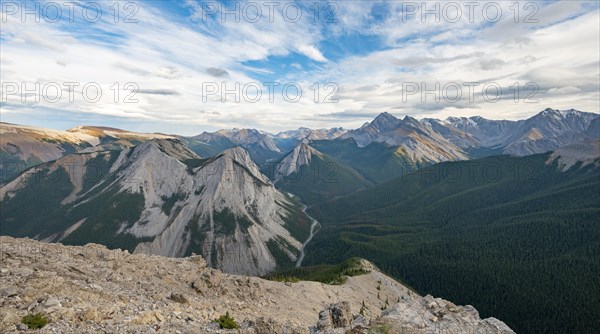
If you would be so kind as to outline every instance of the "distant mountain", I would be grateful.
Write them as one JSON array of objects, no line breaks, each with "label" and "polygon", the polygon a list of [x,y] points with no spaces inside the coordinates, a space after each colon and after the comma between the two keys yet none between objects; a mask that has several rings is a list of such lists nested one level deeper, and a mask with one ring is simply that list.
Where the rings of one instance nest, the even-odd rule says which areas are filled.
[{"label": "distant mountain", "polygon": [[590,124],[586,130],[583,134],[587,137],[593,139],[600,139],[600,116],[598,117],[593,119],[590,123]]},{"label": "distant mountain", "polygon": [[270,167],[269,163],[282,157],[285,153],[277,145],[269,134],[255,129],[232,129],[228,130],[222,130],[212,133],[205,132],[199,135],[182,139],[194,150],[198,153],[209,153],[208,156],[220,153],[225,149],[237,146],[242,147],[247,150],[251,158],[262,170],[266,170]]},{"label": "distant mountain", "polygon": [[[314,148],[356,171],[371,182],[381,182],[425,166],[439,162],[464,160],[500,154],[508,154],[521,156],[551,151],[598,135],[598,114],[583,112],[572,109],[562,111],[548,108],[528,119],[519,121],[489,120],[478,116],[470,117],[450,117],[445,120],[427,118],[420,120],[407,116],[400,120],[386,111],[357,129],[347,131],[341,128],[319,129],[300,128],[273,134],[253,129],[234,129],[205,132],[193,137],[177,137],[196,153],[206,157],[213,156],[236,146],[244,148],[263,173],[273,176],[273,170],[279,161],[305,139],[309,140]],[[53,160],[70,153],[115,150],[131,147],[151,138],[163,139],[176,137],[168,135],[139,133],[105,127],[83,126],[64,131],[59,131],[2,123],[3,138],[0,149],[2,179],[0,183],[5,182],[27,168],[43,162]]]},{"label": "distant mountain", "polygon": [[381,183],[402,175],[412,172],[426,165],[425,163],[416,162],[410,159],[408,155],[404,154],[401,148],[389,145],[385,143],[374,142],[364,147],[359,147],[353,138],[326,141],[312,141],[310,145],[319,151],[332,157],[341,164],[349,167],[357,171],[366,179],[373,183]]},{"label": "distant mountain", "polygon": [[40,163],[57,159],[68,153],[72,153],[85,148],[90,147],[99,143],[99,138],[87,134],[75,133],[6,123],[0,123],[0,184],[9,180],[24,170]]},{"label": "distant mountain", "polygon": [[346,133],[347,131],[341,127],[326,129],[311,129],[302,127],[295,130],[284,131],[272,136],[273,140],[282,151],[287,152],[293,150],[303,139],[312,140],[332,140],[337,138]]},{"label": "distant mountain", "polygon": [[[579,140],[582,133],[586,131],[594,119],[599,118],[598,114],[582,112],[573,109],[565,110],[557,110],[548,108],[528,119],[517,121],[500,121],[488,120],[480,117],[460,118],[448,118],[444,124],[440,124],[442,129],[444,125],[471,135],[476,140],[477,144],[472,146],[495,148],[505,154],[509,154],[521,156],[551,151]],[[444,135],[441,131],[449,131],[438,129],[438,133]]]},{"label": "distant mountain", "polygon": [[564,171],[578,165],[584,167],[592,164],[600,168],[600,140],[596,139],[594,140],[585,140],[566,145],[554,151],[549,158],[549,162],[555,162]]},{"label": "distant mountain", "polygon": [[203,132],[202,134],[196,136],[190,137],[180,137],[179,139],[187,145],[190,149],[196,153],[201,156],[208,157],[216,155],[228,149],[232,148],[236,146],[233,142],[226,137],[218,134],[212,133]]},{"label": "distant mountain", "polygon": [[[600,115],[571,109],[561,110],[548,108],[527,119],[515,121],[486,119],[478,116],[468,117],[450,117],[445,120],[426,118],[420,121],[408,116],[401,120],[386,112],[379,115],[371,122],[358,129],[351,130],[338,138],[344,139],[353,138],[359,147],[365,147],[374,142],[378,142],[397,147],[414,163],[431,163],[461,160],[482,156],[500,154],[508,154],[522,156],[552,151],[581,140],[590,126]],[[595,127],[600,127],[596,120],[590,131],[598,133]]]},{"label": "distant mountain", "polygon": [[[430,164],[446,161],[465,160],[469,158],[465,150],[457,143],[434,130],[430,122],[422,122],[408,116],[401,120],[386,112],[379,115],[371,122],[364,125],[358,129],[349,131],[331,143],[323,143],[318,149],[330,154],[357,170],[370,180],[377,182],[381,182]],[[355,143],[356,148],[352,148],[348,139]],[[348,154],[348,149],[353,152]],[[376,169],[383,167],[380,171]]]},{"label": "distant mountain", "polygon": [[318,151],[309,145],[308,139],[304,139],[296,148],[286,155],[276,167],[274,171],[274,179],[278,188],[292,193],[301,197],[302,201],[310,205],[330,199],[337,196],[348,194],[373,185],[373,183],[365,179],[361,174],[330,156]]},{"label": "distant mountain", "polygon": [[301,127],[296,130],[292,130],[281,132],[273,136],[274,138],[281,139],[295,139],[299,141],[304,139],[313,140],[330,140],[335,139],[340,136],[346,133],[347,131],[340,127],[333,128],[327,129],[312,129]]},{"label": "distant mountain", "polygon": [[511,135],[518,122],[503,120],[490,120],[477,116],[472,117],[450,117],[444,121],[438,121],[440,126],[447,126],[449,125],[462,133],[470,135],[472,139],[469,143],[469,146],[477,146],[492,147],[500,145]]},{"label": "distant mountain", "polygon": [[80,126],[66,130],[72,133],[89,135],[98,138],[101,144],[105,144],[112,143],[118,140],[122,140],[124,142],[129,142],[130,146],[134,146],[142,142],[152,139],[165,139],[174,138],[174,136],[157,133],[144,133],[127,131],[115,128],[96,126]]},{"label": "distant mountain", "polygon": [[426,118],[421,121],[424,125],[428,127],[434,132],[445,138],[453,144],[462,149],[467,150],[474,148],[479,147],[480,144],[478,140],[471,134],[462,130],[455,126],[448,126],[447,122],[436,119],[430,118]]},{"label": "distant mountain", "polygon": [[222,135],[230,140],[235,144],[240,146],[247,147],[254,145],[263,149],[275,152],[281,153],[279,148],[277,147],[268,134],[254,129],[232,129],[230,130],[220,130],[215,133],[221,135]]},{"label": "distant mountain", "polygon": [[202,159],[176,139],[154,139],[125,150],[72,154],[33,168],[0,189],[1,221],[2,234],[31,237],[42,240],[82,245],[91,241],[136,252],[172,256],[189,255],[193,252],[204,255],[211,265],[227,272],[262,275],[280,266],[290,265],[295,262],[303,240],[308,236],[310,223],[299,205],[286,195],[276,190],[242,148],[233,148],[209,159]]},{"label": "distant mountain", "polygon": [[1,160],[0,167],[0,184],[7,181],[29,167],[45,162],[55,160],[67,154],[78,152],[102,151],[109,149],[120,149],[126,147],[131,147],[152,138],[172,138],[172,136],[156,134],[139,133],[104,127],[82,126],[64,131],[28,126],[5,123],[0,123],[0,132],[2,140],[0,140],[0,156]]},{"label": "distant mountain", "polygon": [[372,122],[364,124],[361,128],[349,131],[340,137],[342,139],[353,138],[360,148],[368,145],[373,142],[382,142],[381,135],[386,132],[394,130],[401,121],[387,112],[384,112],[377,116]]},{"label": "distant mountain", "polygon": [[504,148],[502,152],[517,155],[526,155],[550,151],[571,143],[577,140],[580,133],[585,132],[593,119],[599,116],[595,114],[580,112],[572,109],[564,111],[560,111],[549,108],[526,120],[518,122],[514,131],[503,143]]},{"label": "distant mountain", "polygon": [[374,142],[384,143],[391,146],[397,147],[399,154],[403,154],[416,163],[432,163],[451,160],[460,160],[467,159],[467,156],[460,147],[454,144],[440,134],[434,131],[424,123],[408,116],[401,120],[398,119],[386,112],[379,115],[371,122],[358,129],[350,131],[339,138],[351,138],[355,140],[359,147],[364,147]]},{"label": "distant mountain", "polygon": [[460,160],[469,159],[463,150],[416,119],[408,116],[406,116],[403,120],[398,123],[395,128],[384,133],[379,138],[380,141],[393,146],[399,147],[402,153],[406,155],[413,161],[421,163],[433,163],[445,161]]}]

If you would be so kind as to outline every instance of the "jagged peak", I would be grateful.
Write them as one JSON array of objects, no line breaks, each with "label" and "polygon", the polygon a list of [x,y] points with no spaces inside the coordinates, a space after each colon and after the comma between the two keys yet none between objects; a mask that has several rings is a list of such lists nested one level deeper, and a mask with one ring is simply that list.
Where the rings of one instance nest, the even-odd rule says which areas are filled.
[{"label": "jagged peak", "polygon": [[530,120],[533,119],[560,119],[569,118],[588,117],[594,114],[577,110],[572,108],[563,110],[547,108],[528,119]]},{"label": "jagged peak", "polygon": [[216,138],[225,138],[227,137],[223,134],[218,132],[209,132],[205,131],[201,133],[190,138],[206,142],[208,142]]},{"label": "jagged peak", "polygon": [[409,127],[413,129],[425,130],[427,128],[426,124],[423,123],[425,122],[422,122],[413,117],[406,115],[399,124],[400,125],[405,127]]},{"label": "jagged peak", "polygon": [[266,183],[269,183],[268,178],[260,172],[259,168],[250,157],[247,151],[243,148],[239,146],[234,147],[223,151],[214,161],[218,161],[221,159],[230,159],[236,162],[243,167],[250,173],[255,177]]},{"label": "jagged peak", "polygon": [[295,152],[296,150],[300,153],[308,154],[313,155],[317,155],[321,156],[322,154],[321,152],[311,146],[310,145],[310,141],[306,138],[302,140],[302,142],[297,145],[294,150]]},{"label": "jagged peak", "polygon": [[402,119],[403,122],[420,123],[417,119],[411,116],[407,115]]},{"label": "jagged peak", "polygon": [[371,125],[378,129],[378,130],[382,132],[391,130],[397,126],[400,121],[400,120],[387,112],[384,112],[380,114],[371,122]]},{"label": "jagged peak", "polygon": [[226,150],[222,152],[222,155],[238,161],[239,162],[244,162],[250,160],[250,157],[248,153],[245,149],[240,146],[237,146]]},{"label": "jagged peak", "polygon": [[314,156],[322,157],[324,155],[314,148],[310,146],[308,140],[305,139],[297,145],[291,152],[286,155],[278,165],[275,172],[275,180],[279,180],[283,177],[288,176],[299,170],[301,166],[309,164],[313,157]]},{"label": "jagged peak", "polygon": [[388,112],[383,112],[374,118],[374,119],[372,123],[374,123],[379,120],[380,121],[384,120],[387,121],[399,121],[399,119]]},{"label": "jagged peak", "polygon": [[200,159],[201,157],[197,154],[192,151],[183,143],[179,139],[175,138],[154,138],[144,142],[140,144],[135,147],[132,156],[138,157],[144,154],[144,152],[148,152],[153,150],[157,150],[168,156],[172,157],[178,160],[182,161],[190,159]]},{"label": "jagged peak", "polygon": [[262,135],[264,134],[260,131],[256,129],[246,128],[233,128],[231,129],[221,129],[216,131],[215,133],[217,134],[228,135],[241,134],[245,135],[249,134],[256,135]]}]

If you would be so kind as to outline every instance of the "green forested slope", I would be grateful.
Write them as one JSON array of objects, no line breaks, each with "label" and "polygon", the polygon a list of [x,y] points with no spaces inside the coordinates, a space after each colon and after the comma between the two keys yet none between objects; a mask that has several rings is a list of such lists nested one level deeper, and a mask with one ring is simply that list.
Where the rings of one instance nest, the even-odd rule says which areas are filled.
[{"label": "green forested slope", "polygon": [[373,183],[367,180],[356,171],[348,167],[326,154],[320,155],[313,155],[311,160],[308,165],[301,166],[299,171],[284,177],[276,183],[278,189],[292,193],[300,197],[303,203],[310,205],[324,201],[338,196],[350,194],[373,185]]},{"label": "green forested slope", "polygon": [[305,264],[337,263],[349,257],[358,256],[372,261],[385,271],[401,279],[422,293],[430,293],[463,304],[472,304],[485,316],[493,316],[503,320],[519,333],[593,333],[600,325],[600,283],[600,169],[593,167],[574,168],[562,173],[552,165],[546,165],[547,153],[522,158],[501,156],[470,161],[439,164],[355,194],[324,203],[310,209],[312,214],[324,226],[308,247]]}]

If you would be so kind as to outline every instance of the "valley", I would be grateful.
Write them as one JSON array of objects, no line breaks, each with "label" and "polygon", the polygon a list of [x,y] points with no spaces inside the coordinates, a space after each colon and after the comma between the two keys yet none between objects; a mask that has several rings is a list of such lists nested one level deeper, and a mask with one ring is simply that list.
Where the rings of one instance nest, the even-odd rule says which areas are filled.
[{"label": "valley", "polygon": [[[111,128],[82,126],[64,132],[2,123],[3,184],[0,190],[0,234],[78,246],[96,243],[131,253],[176,257],[202,256],[208,266],[228,274],[259,276],[285,282],[314,281],[329,284],[345,284],[348,278],[363,271],[354,268],[351,259],[364,258],[417,293],[442,295],[461,303],[475,305],[484,316],[498,316],[517,332],[538,333],[587,332],[596,325],[592,312],[600,303],[594,277],[600,275],[600,230],[596,220],[600,213],[600,135],[597,130],[600,119],[597,114],[547,109],[524,121],[494,121],[476,117],[441,120],[402,118],[383,113],[359,129],[301,129],[273,134],[251,129],[229,129],[190,137],[162,134],[142,134]],[[551,298],[553,302],[537,308],[538,298]]]},{"label": "valley", "polygon": [[0,0],[0,333],[95,334],[597,334],[600,321],[600,1],[389,1],[250,1],[234,0],[102,1]]},{"label": "valley", "polygon": [[[304,242],[302,245],[301,251],[295,266],[297,268],[301,267],[303,261],[305,256],[305,250],[307,246],[313,238],[314,236],[318,231],[314,231],[319,225],[318,221],[308,215],[307,214],[308,218],[312,221],[310,228],[310,233],[308,237]],[[304,205],[302,210],[305,214],[308,206]]]}]

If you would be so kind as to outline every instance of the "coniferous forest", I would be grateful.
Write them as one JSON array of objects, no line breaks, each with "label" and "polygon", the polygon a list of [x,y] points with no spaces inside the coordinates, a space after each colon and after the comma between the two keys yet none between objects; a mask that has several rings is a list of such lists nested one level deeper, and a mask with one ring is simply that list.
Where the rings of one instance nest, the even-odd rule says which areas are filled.
[{"label": "coniferous forest", "polygon": [[305,265],[333,264],[355,256],[371,260],[384,271],[404,282],[420,293],[444,297],[461,304],[471,304],[479,310],[482,317],[494,316],[502,319],[518,333],[594,333],[600,326],[598,315],[600,308],[600,223],[597,219],[600,212],[600,170],[596,167],[578,165],[563,173],[555,164],[547,164],[548,153],[521,158],[499,156],[470,161],[442,163],[358,193],[314,206],[309,210],[323,227],[308,247]]}]

